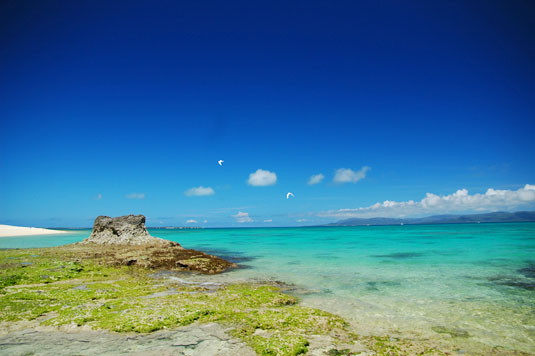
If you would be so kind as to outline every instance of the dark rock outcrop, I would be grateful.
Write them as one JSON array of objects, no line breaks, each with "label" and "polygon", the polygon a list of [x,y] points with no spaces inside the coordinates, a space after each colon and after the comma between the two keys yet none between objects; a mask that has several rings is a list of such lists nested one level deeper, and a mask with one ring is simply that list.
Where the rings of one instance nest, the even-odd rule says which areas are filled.
[{"label": "dark rock outcrop", "polygon": [[102,245],[135,245],[158,244],[163,244],[171,246],[180,246],[178,243],[154,237],[149,234],[145,226],[145,216],[141,215],[128,215],[113,218],[106,216],[98,216],[95,220],[91,235],[86,239],[81,242],[81,244],[88,244],[92,243]]},{"label": "dark rock outcrop", "polygon": [[237,268],[236,264],[217,257],[195,250],[185,249],[175,242],[151,236],[145,226],[145,215],[128,215],[114,218],[106,216],[100,216],[96,218],[91,235],[81,242],[56,248],[63,256],[71,255],[77,259],[88,259],[97,261],[104,264],[118,266],[130,266],[148,269],[163,269],[198,272],[208,274],[220,273],[230,268]]}]

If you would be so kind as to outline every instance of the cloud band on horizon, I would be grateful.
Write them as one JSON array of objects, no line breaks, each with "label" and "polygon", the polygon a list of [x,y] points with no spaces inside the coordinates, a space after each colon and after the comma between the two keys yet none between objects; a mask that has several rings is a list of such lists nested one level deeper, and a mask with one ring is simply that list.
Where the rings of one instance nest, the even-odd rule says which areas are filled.
[{"label": "cloud band on horizon", "polygon": [[451,213],[459,213],[472,211],[479,212],[488,212],[498,210],[511,210],[524,207],[529,208],[535,208],[535,185],[526,184],[525,186],[516,190],[497,190],[490,188],[483,194],[478,193],[470,195],[466,189],[459,189],[454,194],[440,196],[432,193],[426,193],[425,197],[419,201],[412,200],[399,202],[386,200],[382,203],[377,202],[376,204],[366,207],[332,210],[322,212],[315,214],[319,217],[344,219],[351,218],[390,217],[417,217],[430,214]]}]

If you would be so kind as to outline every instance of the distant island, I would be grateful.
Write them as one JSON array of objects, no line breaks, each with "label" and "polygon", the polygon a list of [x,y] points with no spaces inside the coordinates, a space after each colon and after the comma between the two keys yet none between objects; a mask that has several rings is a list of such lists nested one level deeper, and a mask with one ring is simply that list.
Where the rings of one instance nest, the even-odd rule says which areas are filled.
[{"label": "distant island", "polygon": [[479,214],[457,215],[437,215],[419,218],[389,218],[385,217],[365,218],[351,218],[328,224],[323,226],[355,226],[378,225],[403,225],[432,224],[452,224],[475,223],[493,223],[516,222],[535,222],[535,211],[521,211],[517,212],[496,212]]}]

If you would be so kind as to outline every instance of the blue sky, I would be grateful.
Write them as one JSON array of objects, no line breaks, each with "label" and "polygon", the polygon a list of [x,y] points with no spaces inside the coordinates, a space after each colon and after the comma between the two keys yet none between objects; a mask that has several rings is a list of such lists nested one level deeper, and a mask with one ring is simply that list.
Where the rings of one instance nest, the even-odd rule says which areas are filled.
[{"label": "blue sky", "polygon": [[[535,6],[529,1],[418,1],[272,2],[260,4],[256,2],[96,1],[2,1],[0,9],[0,223],[42,226],[90,226],[97,215],[146,214],[149,225],[246,226],[287,226],[325,223],[352,216],[425,215],[447,212],[535,209],[535,161],[535,51],[534,38]],[[259,169],[276,174],[276,181],[263,187],[248,184],[249,176]],[[214,194],[199,196],[185,193],[191,188],[211,188]],[[317,185],[306,184],[311,175],[325,176]],[[403,203],[417,201],[417,210]],[[295,198],[286,199],[286,192],[294,192]]]}]

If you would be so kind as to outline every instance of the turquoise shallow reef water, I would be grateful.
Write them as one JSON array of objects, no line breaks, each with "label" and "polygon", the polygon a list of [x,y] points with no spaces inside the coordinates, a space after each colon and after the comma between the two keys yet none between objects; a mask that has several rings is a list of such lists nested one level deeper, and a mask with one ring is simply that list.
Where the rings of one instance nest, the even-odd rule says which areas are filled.
[{"label": "turquoise shallow reef water", "polygon": [[[535,223],[512,223],[508,224],[489,224],[284,228],[179,230],[150,229],[151,235],[179,242],[185,247],[204,251],[230,259],[245,267],[216,277],[222,280],[270,279],[295,284],[295,290],[304,304],[334,312],[350,320],[359,333],[366,334],[386,334],[407,337],[425,338],[453,344],[459,353],[492,347],[498,347],[527,352],[535,352]],[[0,238],[0,248],[55,246],[81,240],[89,235],[89,229],[66,235]]]}]

